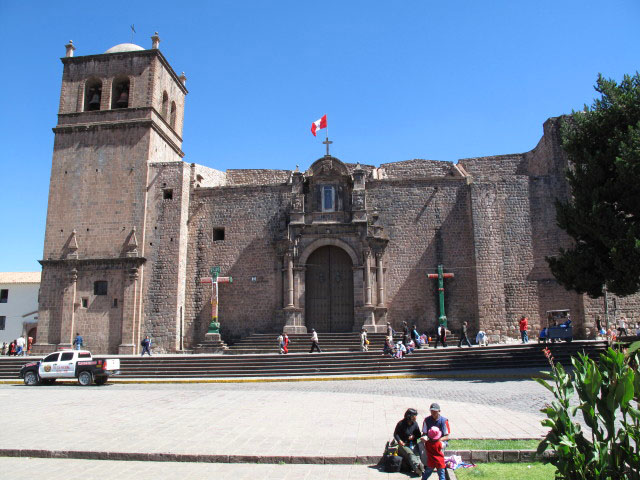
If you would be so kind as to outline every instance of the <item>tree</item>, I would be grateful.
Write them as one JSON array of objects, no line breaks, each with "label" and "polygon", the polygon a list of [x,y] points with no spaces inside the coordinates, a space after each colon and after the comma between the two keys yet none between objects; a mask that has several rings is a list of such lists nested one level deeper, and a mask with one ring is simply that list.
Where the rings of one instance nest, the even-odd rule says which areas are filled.
[{"label": "tree", "polygon": [[567,178],[571,191],[571,199],[566,203],[556,202],[557,224],[574,239],[574,245],[568,249],[560,249],[559,256],[546,258],[553,274],[564,287],[597,298],[603,294],[603,286],[617,295],[626,296],[640,291],[640,74],[636,73],[633,77],[627,75],[620,84],[599,75],[595,89],[602,95],[589,107],[585,105],[584,111],[574,112],[562,122],[561,130],[562,144],[570,162]]}]

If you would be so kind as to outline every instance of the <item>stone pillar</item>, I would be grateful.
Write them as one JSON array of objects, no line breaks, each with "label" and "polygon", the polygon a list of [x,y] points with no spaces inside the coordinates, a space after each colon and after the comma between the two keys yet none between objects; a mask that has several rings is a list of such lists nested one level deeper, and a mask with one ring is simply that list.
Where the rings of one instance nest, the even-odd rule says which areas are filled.
[{"label": "stone pillar", "polygon": [[384,306],[385,302],[384,297],[384,277],[382,257],[383,254],[381,252],[376,254],[376,262],[378,297],[378,306]]},{"label": "stone pillar", "polygon": [[370,306],[372,303],[371,277],[370,266],[370,251],[365,251],[364,262],[364,272],[365,294],[365,306]]},{"label": "stone pillar", "polygon": [[139,275],[138,268],[132,268],[125,272],[125,277],[123,293],[122,318],[121,329],[121,343],[118,348],[118,354],[133,354],[137,353],[136,342],[134,341],[135,333],[135,322],[137,298],[137,287]]},{"label": "stone pillar", "polygon": [[289,253],[285,256],[287,268],[287,289],[285,302],[286,306],[283,310],[284,314],[285,324],[283,328],[283,333],[294,334],[307,333],[306,327],[303,323],[302,316],[302,310],[299,306],[298,302],[295,301],[295,289],[294,270],[296,270],[296,277],[299,276],[300,268],[294,268],[293,253]]},{"label": "stone pillar", "polygon": [[291,253],[286,255],[287,269],[287,295],[286,308],[294,307],[294,284],[293,261],[293,257]]},{"label": "stone pillar", "polygon": [[69,281],[68,285],[64,288],[63,294],[61,320],[60,343],[58,344],[58,348],[72,348],[75,333],[74,329],[76,303],[76,292],[78,273],[74,267],[69,273],[68,279]]}]

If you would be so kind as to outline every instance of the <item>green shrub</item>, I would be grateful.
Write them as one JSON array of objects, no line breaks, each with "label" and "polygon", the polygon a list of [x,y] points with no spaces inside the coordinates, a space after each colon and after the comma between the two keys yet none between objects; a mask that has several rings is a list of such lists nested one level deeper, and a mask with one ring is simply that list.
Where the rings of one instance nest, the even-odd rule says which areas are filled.
[{"label": "green shrub", "polygon": [[[555,364],[549,349],[544,350],[553,370],[546,380],[553,380],[552,385],[543,379],[535,379],[553,393],[554,399],[551,405],[541,410],[547,417],[541,424],[551,429],[538,448],[538,454],[550,449],[556,453],[546,458],[546,462],[553,464],[557,468],[556,479],[573,480],[640,480],[640,454],[638,449],[640,444],[640,376],[638,369],[640,342],[635,342],[626,353],[610,348],[600,355],[599,364],[582,353],[572,359],[573,374],[568,374],[560,364]],[[584,432],[579,424],[574,420],[579,411],[591,432]],[[578,406],[571,406],[570,401],[577,391],[579,402]]]}]

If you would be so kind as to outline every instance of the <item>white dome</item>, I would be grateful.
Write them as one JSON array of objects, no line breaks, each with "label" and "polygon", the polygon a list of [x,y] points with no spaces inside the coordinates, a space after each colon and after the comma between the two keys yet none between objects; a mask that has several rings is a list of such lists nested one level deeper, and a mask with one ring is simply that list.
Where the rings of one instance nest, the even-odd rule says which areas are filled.
[{"label": "white dome", "polygon": [[117,45],[110,48],[104,52],[105,54],[116,53],[135,51],[140,51],[145,49],[138,45],[130,43],[123,43]]}]

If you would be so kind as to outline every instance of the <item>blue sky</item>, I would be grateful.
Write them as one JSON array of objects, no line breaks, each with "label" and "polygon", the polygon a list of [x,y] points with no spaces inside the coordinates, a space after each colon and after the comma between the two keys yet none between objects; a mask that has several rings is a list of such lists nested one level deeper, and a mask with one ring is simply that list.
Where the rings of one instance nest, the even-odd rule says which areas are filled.
[{"label": "blue sky", "polygon": [[186,72],[188,89],[184,133],[185,160],[224,170],[230,168],[305,168],[324,153],[324,146],[308,132],[312,121],[327,113],[333,154],[345,161],[375,164],[419,158],[455,161],[461,158],[529,151],[538,143],[545,119],[581,108],[596,96],[593,88],[598,72],[617,80],[638,70],[640,35],[640,4],[637,0],[583,1],[429,1],[269,1],[151,2],[73,3],[0,0],[0,40],[4,50],[1,82],[5,115],[0,116],[3,150],[0,179],[0,204],[3,212],[0,233],[0,271],[40,270],[53,142],[61,79],[64,44],[73,39],[77,55],[100,54],[111,46],[131,40],[130,24],[136,25],[135,43],[150,49],[150,35],[159,31],[162,51],[177,72]]}]

